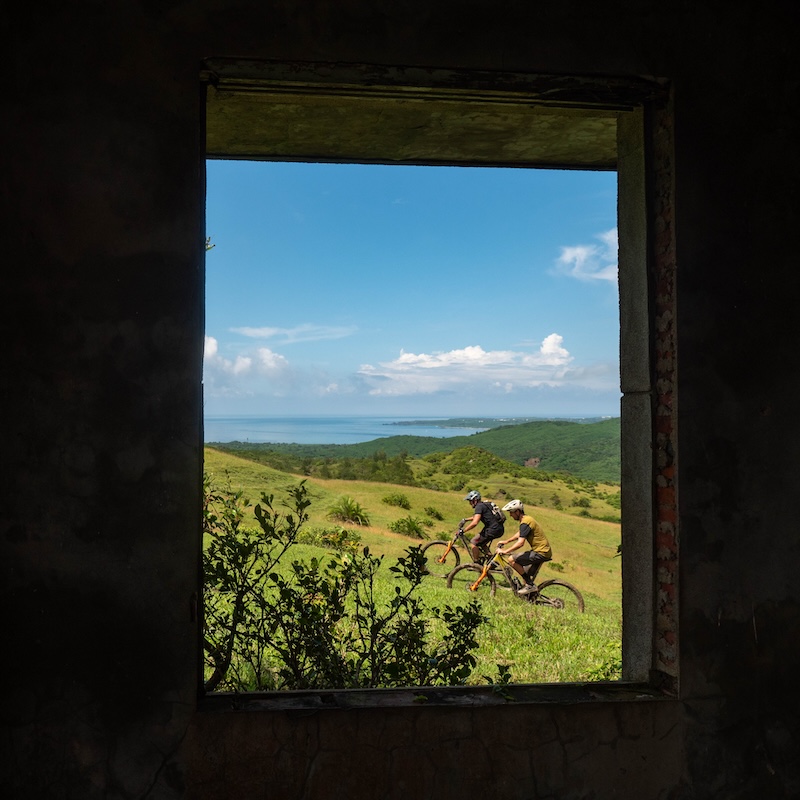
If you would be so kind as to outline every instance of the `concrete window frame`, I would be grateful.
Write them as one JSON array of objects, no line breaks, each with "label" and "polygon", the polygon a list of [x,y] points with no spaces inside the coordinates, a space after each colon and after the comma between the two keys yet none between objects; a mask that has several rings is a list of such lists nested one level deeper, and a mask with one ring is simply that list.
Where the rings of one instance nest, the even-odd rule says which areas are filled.
[{"label": "concrete window frame", "polygon": [[[668,697],[677,694],[678,601],[677,590],[678,541],[675,478],[676,467],[675,314],[671,99],[668,85],[655,79],[576,76],[353,64],[260,62],[215,57],[204,62],[201,77],[206,90],[205,123],[207,157],[224,159],[617,170],[618,182],[622,500],[623,678],[617,683],[512,687],[517,701],[567,702]],[[392,706],[415,702],[413,690],[362,690],[260,693],[233,704],[252,708],[298,708]],[[429,703],[495,703],[486,687],[453,687],[427,693]],[[201,700],[205,705],[231,707],[231,698],[210,694]]]}]

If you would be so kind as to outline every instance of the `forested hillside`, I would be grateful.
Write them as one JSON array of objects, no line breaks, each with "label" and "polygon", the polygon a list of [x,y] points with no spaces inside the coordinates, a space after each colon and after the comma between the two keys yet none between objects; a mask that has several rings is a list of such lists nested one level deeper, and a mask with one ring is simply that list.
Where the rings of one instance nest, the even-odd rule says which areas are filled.
[{"label": "forested hillside", "polygon": [[381,453],[391,459],[403,454],[415,458],[435,453],[449,453],[465,447],[478,447],[504,460],[520,465],[531,459],[539,459],[538,468],[547,472],[567,472],[578,477],[600,482],[618,483],[620,479],[620,418],[615,418],[587,424],[563,420],[546,420],[503,426],[471,435],[446,438],[406,436],[393,436],[350,445],[265,443],[261,444],[235,442],[210,444],[218,449],[262,461],[266,452],[287,455],[286,466],[297,465],[298,460],[319,458],[340,459],[362,459]]}]

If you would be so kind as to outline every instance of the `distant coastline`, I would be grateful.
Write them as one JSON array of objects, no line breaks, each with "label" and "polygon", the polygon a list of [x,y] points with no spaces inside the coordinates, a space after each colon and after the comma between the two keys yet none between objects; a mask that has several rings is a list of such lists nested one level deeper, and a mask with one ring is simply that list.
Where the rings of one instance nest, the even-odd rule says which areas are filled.
[{"label": "distant coastline", "polygon": [[554,421],[565,421],[589,424],[612,418],[608,416],[592,416],[589,417],[478,417],[439,419],[425,419],[405,420],[383,423],[394,426],[432,426],[446,428],[481,428],[486,429],[510,425],[522,424],[531,422]]},{"label": "distant coastline", "polygon": [[498,425],[474,424],[466,420],[433,419],[422,422],[398,416],[311,416],[205,415],[204,420],[204,443],[229,442],[319,444],[355,444],[397,435],[394,426],[403,425],[403,434],[408,435],[441,438],[478,433]]}]

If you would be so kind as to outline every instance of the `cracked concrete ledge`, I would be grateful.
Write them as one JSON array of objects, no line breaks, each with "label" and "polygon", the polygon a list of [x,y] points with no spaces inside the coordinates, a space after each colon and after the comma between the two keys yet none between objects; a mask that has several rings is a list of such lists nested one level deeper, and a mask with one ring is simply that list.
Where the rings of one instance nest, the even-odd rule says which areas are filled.
[{"label": "cracked concrete ledge", "polygon": [[219,713],[230,711],[304,710],[449,706],[456,707],[491,706],[513,704],[553,704],[566,705],[588,703],[653,701],[671,699],[652,687],[644,684],[616,683],[579,683],[550,685],[492,685],[473,687],[418,687],[395,689],[371,689],[312,691],[288,691],[246,694],[218,693],[210,694],[198,700],[199,713]]}]

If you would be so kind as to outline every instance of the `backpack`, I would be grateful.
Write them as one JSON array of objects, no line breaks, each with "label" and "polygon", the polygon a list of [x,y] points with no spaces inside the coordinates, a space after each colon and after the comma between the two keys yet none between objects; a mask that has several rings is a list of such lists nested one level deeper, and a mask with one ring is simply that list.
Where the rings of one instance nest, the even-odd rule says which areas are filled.
[{"label": "backpack", "polygon": [[500,509],[496,503],[491,501],[484,501],[489,505],[496,522],[503,526],[506,520],[506,516],[504,512]]}]

